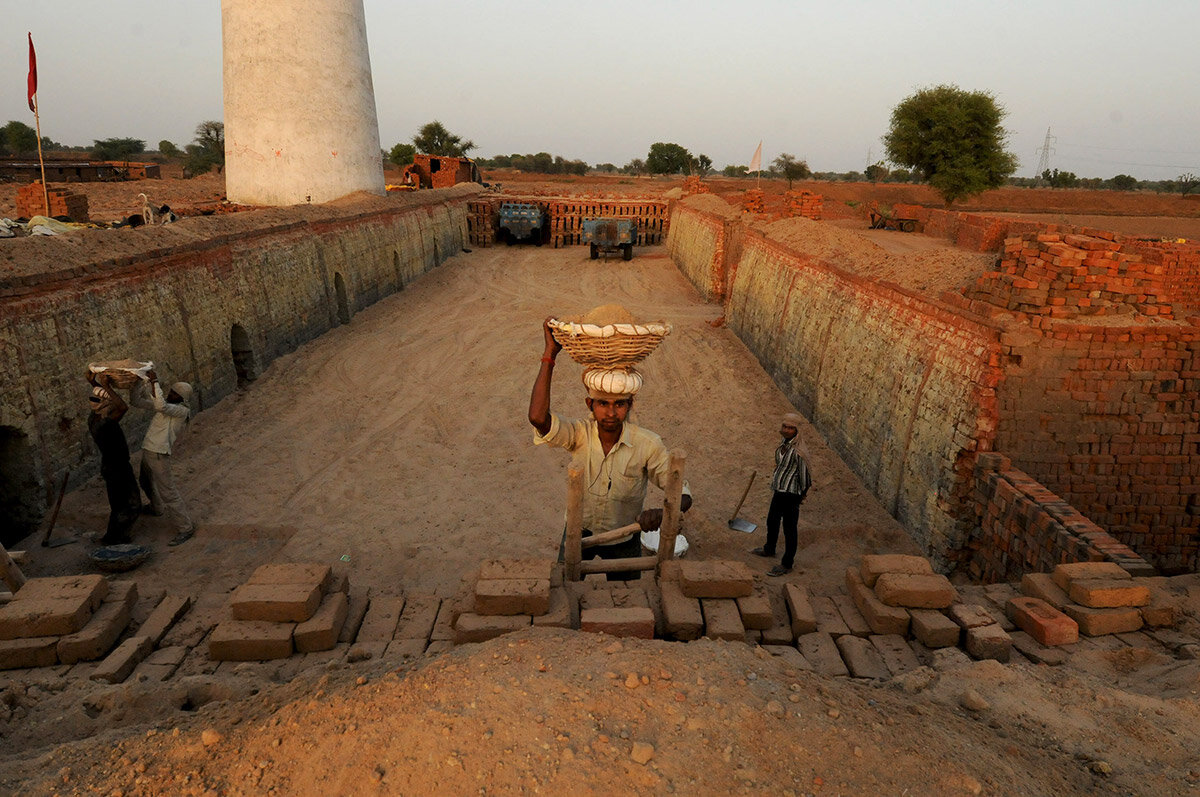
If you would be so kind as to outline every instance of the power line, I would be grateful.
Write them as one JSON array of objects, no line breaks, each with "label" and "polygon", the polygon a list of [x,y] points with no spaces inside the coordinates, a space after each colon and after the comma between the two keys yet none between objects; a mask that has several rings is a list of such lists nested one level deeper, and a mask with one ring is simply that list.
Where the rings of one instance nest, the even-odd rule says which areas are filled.
[{"label": "power line", "polygon": [[1039,179],[1042,174],[1049,170],[1049,158],[1055,151],[1051,144],[1058,139],[1052,136],[1048,126],[1043,146],[1036,150],[1040,154],[1034,178]]}]

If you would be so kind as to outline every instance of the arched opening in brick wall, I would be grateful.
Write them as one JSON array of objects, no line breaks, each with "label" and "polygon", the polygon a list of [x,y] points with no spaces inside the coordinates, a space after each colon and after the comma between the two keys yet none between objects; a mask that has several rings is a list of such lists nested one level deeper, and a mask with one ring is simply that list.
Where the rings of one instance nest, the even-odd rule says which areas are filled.
[{"label": "arched opening in brick wall", "polygon": [[338,319],[341,324],[348,324],[351,319],[347,292],[345,282],[343,276],[339,273],[335,272],[334,279],[334,283],[337,307],[337,313]]},{"label": "arched opening in brick wall", "polygon": [[253,350],[249,336],[245,329],[239,324],[232,324],[230,336],[231,354],[237,378],[237,385],[239,389],[245,388],[258,376]]},{"label": "arched opening in brick wall", "polygon": [[41,515],[37,512],[43,501],[42,488],[36,478],[34,450],[27,435],[13,427],[0,425],[0,516],[5,522],[0,523],[0,542],[7,548],[37,530]]}]

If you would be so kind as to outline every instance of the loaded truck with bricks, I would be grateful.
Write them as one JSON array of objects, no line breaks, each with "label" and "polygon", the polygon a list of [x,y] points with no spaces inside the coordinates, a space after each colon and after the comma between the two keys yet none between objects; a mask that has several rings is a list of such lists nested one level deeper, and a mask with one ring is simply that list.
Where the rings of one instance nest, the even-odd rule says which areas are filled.
[{"label": "loaded truck with bricks", "polygon": [[541,247],[545,225],[545,214],[537,205],[529,203],[511,202],[502,202],[499,211],[499,225],[498,236],[510,245],[516,241],[527,240]]},{"label": "loaded truck with bricks", "polygon": [[584,220],[582,228],[582,242],[589,245],[591,259],[597,259],[601,253],[620,252],[624,260],[631,261],[633,244],[637,233],[635,223],[632,219],[601,218]]}]

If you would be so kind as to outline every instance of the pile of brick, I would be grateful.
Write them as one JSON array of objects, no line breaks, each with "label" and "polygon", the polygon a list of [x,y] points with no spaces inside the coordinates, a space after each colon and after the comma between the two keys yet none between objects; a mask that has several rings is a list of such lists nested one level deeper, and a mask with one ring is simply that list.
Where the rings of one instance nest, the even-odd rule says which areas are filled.
[{"label": "pile of brick", "polygon": [[1036,234],[1006,239],[998,269],[981,276],[969,294],[970,298],[1023,313],[1061,318],[1126,312],[1173,319],[1171,300],[1175,290],[1168,284],[1166,268],[1160,263],[1146,263],[1140,255],[1125,251],[1122,245],[1114,240],[1116,234],[1097,231],[1098,235],[1058,234]]},{"label": "pile of brick", "polygon": [[1028,574],[1021,580],[1021,591],[1030,598],[1042,602],[1046,607],[1062,614],[1083,634],[1090,637],[1133,632],[1144,627],[1172,627],[1177,620],[1176,607],[1163,593],[1153,588],[1151,579],[1133,577],[1125,570],[1112,562],[1077,562],[1058,565],[1051,574],[1043,573]]},{"label": "pile of brick", "polygon": [[334,648],[349,615],[349,578],[345,575],[336,576],[328,565],[297,563],[263,565],[242,585],[235,589],[230,599],[227,616],[213,629],[208,641],[210,658],[221,661],[249,661],[287,658],[297,651],[303,653],[325,651]]},{"label": "pile of brick", "polygon": [[691,196],[696,194],[711,193],[711,190],[707,184],[703,182],[699,176],[689,176],[684,179],[682,190],[682,196],[685,197]]},{"label": "pile of brick", "polygon": [[[39,181],[18,188],[16,204],[18,217],[31,218],[35,216],[66,217],[75,222],[86,222],[89,218],[87,197],[64,188],[49,187],[43,193],[43,186]],[[46,201],[47,195],[49,200],[49,213],[46,212]]]},{"label": "pile of brick", "polygon": [[0,607],[0,670],[54,665],[96,660],[108,653],[129,624],[133,607],[137,600],[136,583],[128,581],[108,581],[100,574],[29,579],[14,595],[11,601]]},{"label": "pile of brick", "polygon": [[1013,468],[1009,458],[994,452],[985,452],[977,456],[972,498],[979,521],[969,573],[973,578],[989,582],[1019,578],[1027,572],[1045,572],[1064,562],[1109,560],[1133,575],[1151,576],[1156,570],[1150,563],[1083,515],[1072,505],[1020,470]]},{"label": "pile of brick", "polygon": [[474,200],[467,203],[468,240],[472,246],[489,247],[495,243],[498,220],[498,203],[490,200]]},{"label": "pile of brick", "polygon": [[546,214],[552,244],[556,248],[581,244],[583,223],[586,219],[607,218],[633,219],[636,223],[637,237],[634,244],[640,246],[661,244],[669,225],[668,204],[660,200],[637,200],[610,198],[543,198],[532,194],[522,196],[507,195],[502,198],[479,199],[468,202],[468,236],[471,244],[483,247],[494,245],[498,226],[499,205],[503,201],[521,202],[536,205]]},{"label": "pile of brick", "polygon": [[756,213],[761,213],[765,212],[765,197],[763,189],[748,189],[743,196],[742,207],[743,212]]},{"label": "pile of brick", "polygon": [[784,194],[787,207],[788,216],[797,216],[814,220],[822,219],[823,203],[823,196],[802,189],[801,191],[788,191]]},{"label": "pile of brick", "polygon": [[483,562],[475,582],[469,611],[464,611],[453,621],[454,643],[459,644],[485,641],[505,633],[534,625],[547,627],[568,628],[579,627],[574,604],[563,585],[562,568],[555,561],[540,559],[497,559]]},{"label": "pile of brick", "polygon": [[[706,561],[680,560],[665,564],[659,584],[664,637],[680,641],[689,641],[702,637],[738,641],[762,641],[762,631],[782,625],[782,617],[778,623],[765,590],[755,586],[753,572],[742,562],[715,560]],[[767,644],[791,644],[776,634],[768,638]],[[747,629],[758,632],[747,637]]]}]

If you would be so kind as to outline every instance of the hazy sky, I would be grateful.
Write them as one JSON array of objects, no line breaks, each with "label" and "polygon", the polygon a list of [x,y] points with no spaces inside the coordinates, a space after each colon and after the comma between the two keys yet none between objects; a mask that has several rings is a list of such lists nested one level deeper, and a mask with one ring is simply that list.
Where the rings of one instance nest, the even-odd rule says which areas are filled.
[{"label": "hazy sky", "polygon": [[[761,138],[765,164],[784,151],[805,159],[815,171],[857,171],[884,156],[882,141],[893,106],[920,87],[944,83],[991,91],[1008,111],[1009,148],[1020,160],[1019,176],[1033,174],[1048,127],[1056,138],[1050,166],[1091,177],[1128,173],[1143,179],[1167,179],[1188,171],[1200,174],[1200,3],[1195,0],[995,2],[914,0],[821,2],[668,0],[589,2],[364,0],[381,138],[384,148],[409,140],[422,123],[435,119],[478,145],[477,156],[545,151],[571,159],[624,164],[663,140],[709,155],[716,167],[747,163]],[[0,121],[34,122],[26,104],[27,31],[32,31],[39,61],[39,96],[43,134],[65,144],[90,145],[95,138],[124,137],[189,144],[197,122],[222,117],[221,21],[219,0],[53,0],[0,0],[0,72],[10,88],[0,93]]]}]

